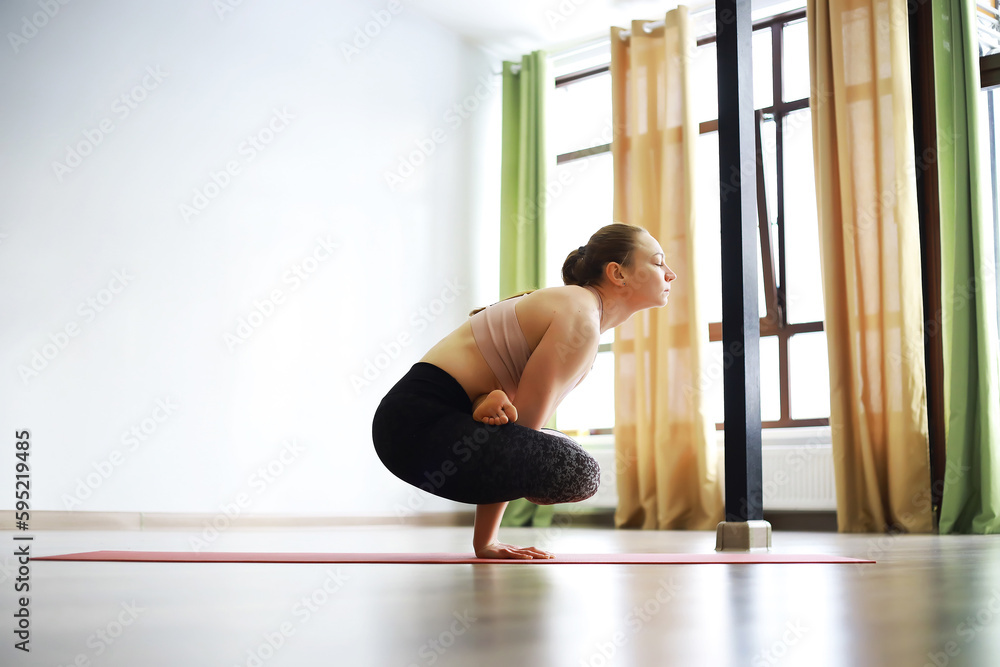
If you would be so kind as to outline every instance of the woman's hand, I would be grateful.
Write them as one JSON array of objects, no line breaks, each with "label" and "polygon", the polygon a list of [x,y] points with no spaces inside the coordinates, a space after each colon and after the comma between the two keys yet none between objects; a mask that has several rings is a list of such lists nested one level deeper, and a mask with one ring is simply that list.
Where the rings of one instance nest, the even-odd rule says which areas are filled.
[{"label": "woman's hand", "polygon": [[484,546],[475,549],[476,557],[481,558],[508,559],[549,559],[554,558],[554,554],[532,547],[519,547],[494,541]]}]

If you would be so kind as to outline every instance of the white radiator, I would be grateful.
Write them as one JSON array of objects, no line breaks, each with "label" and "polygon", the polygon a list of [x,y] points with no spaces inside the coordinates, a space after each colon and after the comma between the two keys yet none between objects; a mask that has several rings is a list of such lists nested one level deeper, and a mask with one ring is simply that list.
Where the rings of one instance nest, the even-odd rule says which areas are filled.
[{"label": "white radiator", "polygon": [[832,449],[830,444],[809,445],[768,445],[762,447],[763,504],[766,510],[836,510],[835,481],[833,467]]},{"label": "white radiator", "polygon": [[[763,432],[762,456],[764,508],[768,510],[796,511],[836,511],[835,481],[829,427],[791,429],[768,429]],[[575,438],[601,464],[602,480],[599,491],[591,498],[576,504],[581,507],[612,508],[617,506],[614,445],[612,435],[599,436],[583,436]],[[717,441],[718,469],[721,484],[724,490],[724,435],[720,430]]]}]

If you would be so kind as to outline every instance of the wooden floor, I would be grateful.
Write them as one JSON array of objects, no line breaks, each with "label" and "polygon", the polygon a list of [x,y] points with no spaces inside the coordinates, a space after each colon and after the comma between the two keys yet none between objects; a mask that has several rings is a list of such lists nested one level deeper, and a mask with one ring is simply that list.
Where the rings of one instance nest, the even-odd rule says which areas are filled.
[{"label": "wooden floor", "polygon": [[[0,573],[1,665],[214,666],[347,666],[572,667],[614,665],[848,665],[853,666],[1000,665],[1000,538],[988,536],[902,536],[775,532],[773,551],[875,558],[878,564],[724,565],[394,565],[180,564],[31,562],[31,653],[13,650],[14,547],[4,546]],[[209,546],[217,551],[471,551],[471,530],[466,527],[409,527],[377,526],[286,531],[228,531]],[[501,529],[501,539],[564,553],[613,552],[712,552],[714,533],[633,531],[572,527]],[[190,534],[182,531],[91,532],[35,532],[34,555],[110,549],[191,551]],[[13,546],[12,532],[0,536]]]}]

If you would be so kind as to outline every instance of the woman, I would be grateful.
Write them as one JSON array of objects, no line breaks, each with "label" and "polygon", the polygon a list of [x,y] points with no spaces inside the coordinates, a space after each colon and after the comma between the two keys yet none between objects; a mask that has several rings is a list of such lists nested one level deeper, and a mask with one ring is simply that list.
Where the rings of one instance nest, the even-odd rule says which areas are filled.
[{"label": "woman", "polygon": [[666,266],[664,253],[655,239],[641,227],[615,222],[595,232],[586,245],[570,253],[562,267],[564,286],[545,288],[517,295],[480,310],[429,350],[385,396],[373,416],[373,441],[380,460],[400,479],[440,497],[477,505],[472,546],[479,558],[552,558],[552,554],[533,547],[518,547],[497,541],[499,522],[508,501],[523,497],[537,504],[577,502],[595,494],[601,472],[596,461],[568,436],[543,427],[564,398],[591,370],[602,333],[621,324],[639,310],[666,305],[674,273]]}]

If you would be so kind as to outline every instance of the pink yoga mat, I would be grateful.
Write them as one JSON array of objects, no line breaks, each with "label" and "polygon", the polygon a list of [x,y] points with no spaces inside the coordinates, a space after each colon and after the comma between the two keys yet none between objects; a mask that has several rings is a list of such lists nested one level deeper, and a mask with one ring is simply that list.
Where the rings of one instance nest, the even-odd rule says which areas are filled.
[{"label": "pink yoga mat", "polygon": [[673,553],[558,554],[552,559],[478,559],[471,553],[263,553],[241,552],[155,552],[133,551],[95,551],[90,552],[30,558],[34,561],[82,561],[218,563],[415,563],[482,564],[486,563],[575,564],[713,564],[717,563],[744,564],[775,563],[876,563],[872,560],[813,554],[722,552],[705,554]]}]

